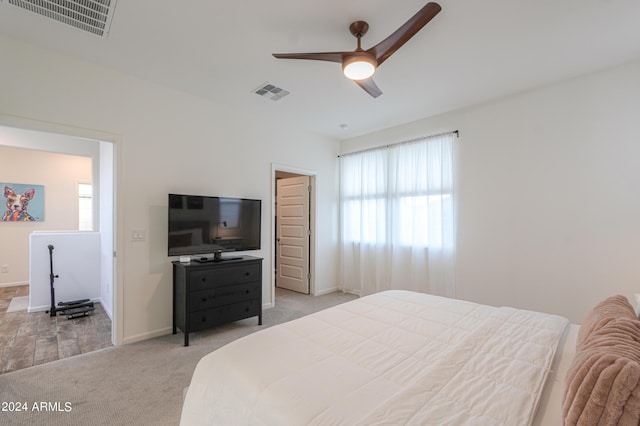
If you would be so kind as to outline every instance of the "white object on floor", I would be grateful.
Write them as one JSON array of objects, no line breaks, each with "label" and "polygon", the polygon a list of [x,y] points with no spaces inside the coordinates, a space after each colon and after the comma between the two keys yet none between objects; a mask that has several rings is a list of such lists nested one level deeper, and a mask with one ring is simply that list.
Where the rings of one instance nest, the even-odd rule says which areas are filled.
[{"label": "white object on floor", "polygon": [[28,307],[29,300],[29,296],[22,296],[18,297],[13,297],[6,312],[13,312],[26,311]]}]

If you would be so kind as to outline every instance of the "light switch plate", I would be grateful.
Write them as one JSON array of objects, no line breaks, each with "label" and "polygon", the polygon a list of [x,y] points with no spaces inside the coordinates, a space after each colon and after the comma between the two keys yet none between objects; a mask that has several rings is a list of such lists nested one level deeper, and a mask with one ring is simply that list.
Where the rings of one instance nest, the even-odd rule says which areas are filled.
[{"label": "light switch plate", "polygon": [[144,230],[133,230],[131,234],[131,240],[134,241],[138,242],[145,241],[145,237],[146,233]]}]

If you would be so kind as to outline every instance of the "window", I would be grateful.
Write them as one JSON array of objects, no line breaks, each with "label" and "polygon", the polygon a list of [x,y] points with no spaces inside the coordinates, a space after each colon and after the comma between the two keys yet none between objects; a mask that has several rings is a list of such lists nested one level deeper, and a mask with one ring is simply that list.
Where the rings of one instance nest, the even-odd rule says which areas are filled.
[{"label": "window", "polygon": [[78,204],[79,208],[78,213],[78,229],[81,231],[93,231],[93,209],[92,184],[80,183],[78,185]]},{"label": "window", "polygon": [[452,153],[437,140],[429,140],[341,157],[341,196],[343,241],[350,242],[403,245],[424,247],[442,245],[443,226],[448,226],[453,214]]},{"label": "window", "polygon": [[455,137],[452,133],[340,157],[340,201],[342,268],[345,289],[363,295],[390,288],[404,288],[451,296],[453,292],[454,226],[453,163],[453,144]]}]

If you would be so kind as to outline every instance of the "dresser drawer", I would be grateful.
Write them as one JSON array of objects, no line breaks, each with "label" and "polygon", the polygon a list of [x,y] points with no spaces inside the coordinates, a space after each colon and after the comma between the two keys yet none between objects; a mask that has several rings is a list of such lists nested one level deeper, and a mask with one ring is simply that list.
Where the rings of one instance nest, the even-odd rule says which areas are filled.
[{"label": "dresser drawer", "polygon": [[262,325],[262,259],[250,256],[240,256],[240,257],[220,262],[191,263],[173,262],[173,334],[180,328],[184,333],[184,345],[189,346],[189,333],[195,331],[251,317],[258,316],[258,325]]},{"label": "dresser drawer", "polygon": [[198,270],[190,272],[190,283],[192,291],[205,289],[217,286],[224,286],[244,283],[261,280],[261,264],[254,264],[252,265],[242,265]]},{"label": "dresser drawer", "polygon": [[191,292],[190,297],[190,310],[195,311],[225,305],[232,304],[254,299],[259,299],[261,294],[260,289],[261,284],[258,280],[254,282],[222,287],[216,287],[205,290],[195,291]]},{"label": "dresser drawer", "polygon": [[246,318],[252,316],[260,315],[261,307],[261,301],[257,300],[252,300],[243,302],[194,312],[189,315],[190,321],[190,331],[198,331],[216,325],[234,321]]}]

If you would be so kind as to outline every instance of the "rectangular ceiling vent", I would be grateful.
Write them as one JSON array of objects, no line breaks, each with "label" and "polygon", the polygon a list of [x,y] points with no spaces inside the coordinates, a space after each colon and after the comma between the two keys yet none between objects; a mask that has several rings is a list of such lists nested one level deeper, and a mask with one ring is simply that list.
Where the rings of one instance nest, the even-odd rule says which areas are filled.
[{"label": "rectangular ceiling vent", "polygon": [[269,97],[272,101],[277,101],[288,95],[290,92],[269,83],[265,83],[253,90],[253,93],[265,97]]},{"label": "rectangular ceiling vent", "polygon": [[106,37],[109,31],[117,0],[8,0],[9,4],[25,9],[29,11],[55,20],[102,37]]}]

